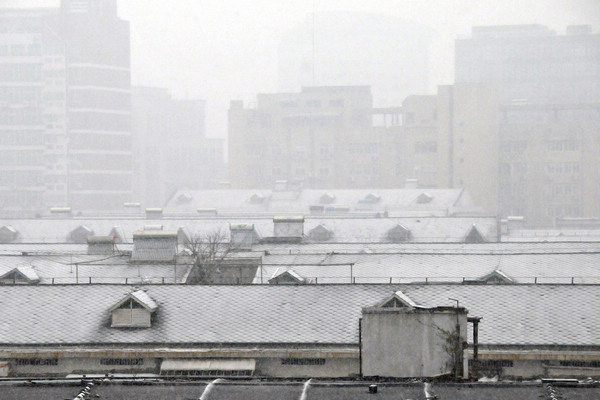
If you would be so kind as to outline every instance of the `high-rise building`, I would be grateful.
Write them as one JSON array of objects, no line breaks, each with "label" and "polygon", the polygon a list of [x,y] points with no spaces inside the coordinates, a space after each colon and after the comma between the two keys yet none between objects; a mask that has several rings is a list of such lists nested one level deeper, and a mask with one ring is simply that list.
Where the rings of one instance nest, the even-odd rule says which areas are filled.
[{"label": "high-rise building", "polygon": [[499,203],[502,214],[524,216],[528,226],[552,226],[558,217],[598,217],[600,213],[600,80],[600,34],[593,34],[590,26],[569,26],[563,36],[540,25],[473,27],[472,37],[456,40],[456,83],[475,82],[493,85],[499,93],[500,104],[499,117],[500,128],[498,165]]},{"label": "high-rise building", "polygon": [[193,190],[218,187],[219,182],[226,179],[224,160],[224,139],[206,138],[205,131],[205,102],[201,100],[191,100],[173,99],[166,89],[147,87],[132,87],[132,103],[134,150],[134,195],[132,199],[150,207],[162,207],[176,190],[186,189]]},{"label": "high-rise building", "polygon": [[67,206],[82,212],[116,209],[131,198],[132,174],[129,26],[128,22],[119,19],[116,12],[116,0],[63,0],[60,8],[14,9],[0,9],[0,152],[6,155],[0,174],[0,203],[5,214],[24,215],[44,214],[52,206]]}]

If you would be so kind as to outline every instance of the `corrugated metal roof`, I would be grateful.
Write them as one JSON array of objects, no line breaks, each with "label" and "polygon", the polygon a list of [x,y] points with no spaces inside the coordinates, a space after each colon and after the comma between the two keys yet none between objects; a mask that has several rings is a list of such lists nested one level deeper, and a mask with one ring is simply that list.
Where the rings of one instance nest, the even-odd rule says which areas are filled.
[{"label": "corrugated metal roof", "polygon": [[[194,214],[197,208],[215,208],[220,215],[229,214],[250,214],[263,213],[273,215],[277,213],[294,213],[298,214],[307,213],[311,206],[324,204],[322,198],[334,199],[337,205],[347,207],[350,212],[377,212],[400,213],[404,215],[450,215],[455,211],[477,213],[480,209],[470,201],[470,196],[460,189],[359,189],[327,190],[313,189],[291,190],[261,190],[260,195],[268,201],[257,202],[252,200],[257,193],[255,189],[240,190],[228,189],[190,191],[184,190],[176,192],[170,199],[165,207],[165,213],[182,214]],[[426,192],[431,196],[431,201],[424,203],[418,203],[418,197]],[[182,194],[192,197],[188,202],[177,201]]]},{"label": "corrugated metal roof", "polygon": [[455,252],[444,253],[444,250],[409,253],[317,253],[313,254],[293,253],[289,254],[272,252],[262,256],[262,267],[257,272],[255,282],[260,283],[261,276],[271,276],[277,268],[281,271],[290,268],[302,276],[318,283],[387,283],[391,281],[397,283],[422,282],[457,282],[481,279],[498,270],[508,278],[517,283],[600,283],[600,252],[595,249],[578,251],[574,249],[553,252],[547,248],[540,253],[523,252],[509,253],[479,253],[467,254]]},{"label": "corrugated metal roof", "polygon": [[184,283],[192,267],[188,259],[180,260],[178,265],[170,264],[129,263],[129,257],[120,255],[109,257],[94,255],[82,255],[65,254],[59,255],[4,256],[0,256],[0,276],[19,266],[29,266],[40,278],[39,284],[65,284],[102,283],[106,284],[113,283],[141,283]]},{"label": "corrugated metal roof", "polygon": [[417,304],[430,307],[455,305],[449,298],[458,299],[460,306],[468,309],[469,315],[484,317],[479,326],[479,340],[482,345],[561,345],[597,347],[600,342],[600,312],[600,293],[597,286],[579,285],[355,285],[208,286],[166,285],[146,286],[145,290],[160,306],[160,315],[151,328],[134,330],[111,329],[107,323],[110,308],[133,289],[120,285],[68,285],[64,286],[0,286],[0,302],[3,312],[0,328],[0,343],[31,345],[86,344],[129,344],[158,343],[162,345],[204,343],[220,344],[265,343],[358,344],[358,321],[363,307],[373,306],[397,291],[401,291]]},{"label": "corrugated metal roof", "polygon": [[[305,216],[304,221],[304,231],[308,232],[317,225],[325,225],[334,233],[335,241],[339,243],[350,242],[370,243],[389,242],[388,231],[401,224],[411,231],[411,242],[461,242],[474,224],[487,241],[497,241],[497,222],[495,217],[404,217],[375,218],[371,217],[327,217]],[[109,236],[116,231],[123,241],[131,243],[135,233],[147,225],[162,226],[164,231],[177,231],[182,227],[191,235],[200,235],[222,230],[229,238],[229,225],[253,224],[256,231],[263,237],[270,236],[274,230],[273,218],[205,218],[203,219],[168,219],[154,220],[132,219],[35,219],[11,220],[10,222],[20,233],[18,241],[24,243],[66,243],[71,240],[69,236],[71,231],[80,226],[84,225],[96,235]]]}]

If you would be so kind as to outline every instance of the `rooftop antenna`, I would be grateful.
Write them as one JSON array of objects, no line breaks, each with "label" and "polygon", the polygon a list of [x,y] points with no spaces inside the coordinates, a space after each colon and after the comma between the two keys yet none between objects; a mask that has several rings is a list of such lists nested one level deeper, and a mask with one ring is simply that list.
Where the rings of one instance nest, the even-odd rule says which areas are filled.
[{"label": "rooftop antenna", "polygon": [[313,0],[312,26],[312,80],[312,86],[315,86],[315,72],[316,66],[315,68],[316,63],[315,38],[315,24],[316,16],[315,18],[316,10],[316,0]]}]

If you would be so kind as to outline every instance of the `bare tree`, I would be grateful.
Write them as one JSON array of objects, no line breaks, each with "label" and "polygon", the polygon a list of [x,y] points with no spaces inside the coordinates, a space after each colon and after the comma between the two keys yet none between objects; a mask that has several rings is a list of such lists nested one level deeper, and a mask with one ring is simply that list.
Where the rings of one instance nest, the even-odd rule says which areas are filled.
[{"label": "bare tree", "polygon": [[207,233],[191,235],[184,243],[184,247],[190,254],[193,260],[194,268],[194,274],[192,280],[194,283],[207,284],[214,283],[216,275],[220,272],[219,267],[232,249],[231,245],[226,233],[223,229],[217,229]]}]

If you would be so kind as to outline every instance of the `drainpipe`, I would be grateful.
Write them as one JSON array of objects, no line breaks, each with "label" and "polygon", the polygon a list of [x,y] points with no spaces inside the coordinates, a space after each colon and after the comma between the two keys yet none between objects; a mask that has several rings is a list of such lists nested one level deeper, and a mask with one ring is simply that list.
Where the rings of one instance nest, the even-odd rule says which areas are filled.
[{"label": "drainpipe", "polygon": [[479,365],[478,358],[478,325],[482,317],[468,317],[467,319],[468,323],[473,323],[473,347],[474,351],[473,356],[473,370],[471,375],[476,381],[478,378],[478,369]]},{"label": "drainpipe", "polygon": [[359,318],[359,376],[362,380],[363,377],[362,364],[362,318]]}]

